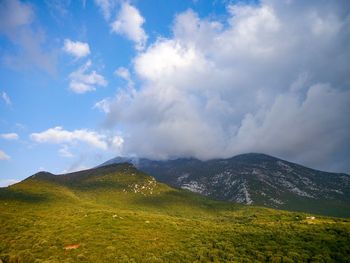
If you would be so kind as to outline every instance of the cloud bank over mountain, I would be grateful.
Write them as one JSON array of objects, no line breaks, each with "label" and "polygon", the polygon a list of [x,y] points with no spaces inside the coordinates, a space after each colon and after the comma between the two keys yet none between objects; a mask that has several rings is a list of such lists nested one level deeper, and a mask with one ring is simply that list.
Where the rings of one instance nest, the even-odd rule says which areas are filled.
[{"label": "cloud bank over mountain", "polygon": [[350,3],[346,1],[288,1],[266,0],[256,5],[240,4],[228,6],[227,19],[202,18],[192,10],[180,13],[175,17],[172,28],[172,36],[167,38],[161,36],[142,51],[141,48],[133,60],[131,82],[137,80],[138,85],[128,85],[125,89],[119,90],[115,97],[98,102],[96,106],[106,113],[106,124],[108,128],[120,128],[123,132],[123,153],[158,159],[193,156],[202,159],[226,157],[245,152],[263,152],[322,169],[337,171],[350,171],[350,133],[350,80],[349,76],[350,68]]}]

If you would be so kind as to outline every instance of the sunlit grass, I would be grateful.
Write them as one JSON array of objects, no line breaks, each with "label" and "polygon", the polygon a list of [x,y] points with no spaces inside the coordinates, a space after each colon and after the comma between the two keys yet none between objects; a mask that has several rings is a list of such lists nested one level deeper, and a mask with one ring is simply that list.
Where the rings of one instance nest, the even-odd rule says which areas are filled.
[{"label": "sunlit grass", "polygon": [[[210,200],[204,197],[185,191],[176,190],[162,184],[156,183],[151,190],[144,188],[135,192],[135,185],[149,185],[152,178],[143,174],[128,166],[122,166],[115,171],[104,171],[101,175],[95,174],[73,180],[52,178],[33,178],[8,189],[0,189],[0,258],[5,262],[249,262],[253,261],[282,262],[350,262],[350,220],[319,217],[308,219],[306,214],[281,211],[257,207],[244,206]],[[66,249],[72,245],[77,245],[75,249]]]}]

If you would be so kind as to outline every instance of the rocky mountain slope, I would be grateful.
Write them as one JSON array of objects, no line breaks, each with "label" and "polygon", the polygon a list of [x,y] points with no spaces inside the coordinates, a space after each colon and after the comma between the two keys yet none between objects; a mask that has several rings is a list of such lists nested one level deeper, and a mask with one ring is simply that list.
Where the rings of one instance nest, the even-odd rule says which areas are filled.
[{"label": "rocky mountain slope", "polygon": [[263,205],[269,207],[291,210],[310,212],[336,216],[350,216],[350,175],[346,174],[322,172],[264,154],[249,153],[240,155],[227,159],[221,159],[202,161],[193,158],[162,161],[155,161],[144,159],[118,157],[101,165],[123,162],[131,162],[141,170],[154,176],[158,180],[174,187],[186,189],[217,199],[247,204]]}]

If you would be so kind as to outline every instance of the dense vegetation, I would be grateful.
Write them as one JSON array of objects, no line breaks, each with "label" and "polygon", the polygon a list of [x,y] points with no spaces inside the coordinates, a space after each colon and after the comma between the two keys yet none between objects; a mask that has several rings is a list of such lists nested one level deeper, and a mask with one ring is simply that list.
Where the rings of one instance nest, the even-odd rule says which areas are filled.
[{"label": "dense vegetation", "polygon": [[193,158],[186,158],[160,161],[145,159],[117,157],[106,162],[102,165],[125,162],[131,162],[140,170],[152,175],[159,181],[176,188],[188,189],[217,200],[257,205],[291,211],[297,211],[322,215],[340,217],[350,217],[350,174],[324,172],[312,169],[271,156],[258,153],[247,153],[224,159],[215,159],[204,161]]},{"label": "dense vegetation", "polygon": [[151,177],[139,172],[129,164],[109,166],[72,174],[57,176],[46,173],[39,173],[16,185],[0,190],[0,262],[142,262],[282,262],[350,262],[350,220],[321,217],[264,208],[214,201],[187,191],[173,189],[157,182]]}]

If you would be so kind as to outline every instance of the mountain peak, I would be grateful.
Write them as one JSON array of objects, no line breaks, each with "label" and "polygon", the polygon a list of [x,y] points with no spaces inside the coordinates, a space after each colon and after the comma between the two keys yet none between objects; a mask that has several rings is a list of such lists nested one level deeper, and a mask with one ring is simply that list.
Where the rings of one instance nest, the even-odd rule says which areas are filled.
[{"label": "mountain peak", "polygon": [[46,171],[40,171],[36,173],[26,179],[26,180],[29,179],[43,179],[48,178],[53,176],[55,175],[51,173]]},{"label": "mountain peak", "polygon": [[[318,171],[262,153],[245,153],[226,159],[218,159],[203,161],[192,158],[182,158],[173,160],[157,161],[145,159],[138,159],[134,164],[138,169],[154,176],[159,181],[174,187],[186,189],[216,199],[248,204],[254,204],[283,209],[296,210],[332,215],[350,216],[350,209],[344,209],[350,202],[350,175]],[[109,160],[107,163],[123,160],[123,158]]]},{"label": "mountain peak", "polygon": [[267,154],[261,153],[256,153],[252,152],[250,153],[246,153],[237,155],[230,158],[228,159],[234,159],[238,161],[244,161],[248,160],[253,161],[265,161],[282,160],[280,159]]}]

